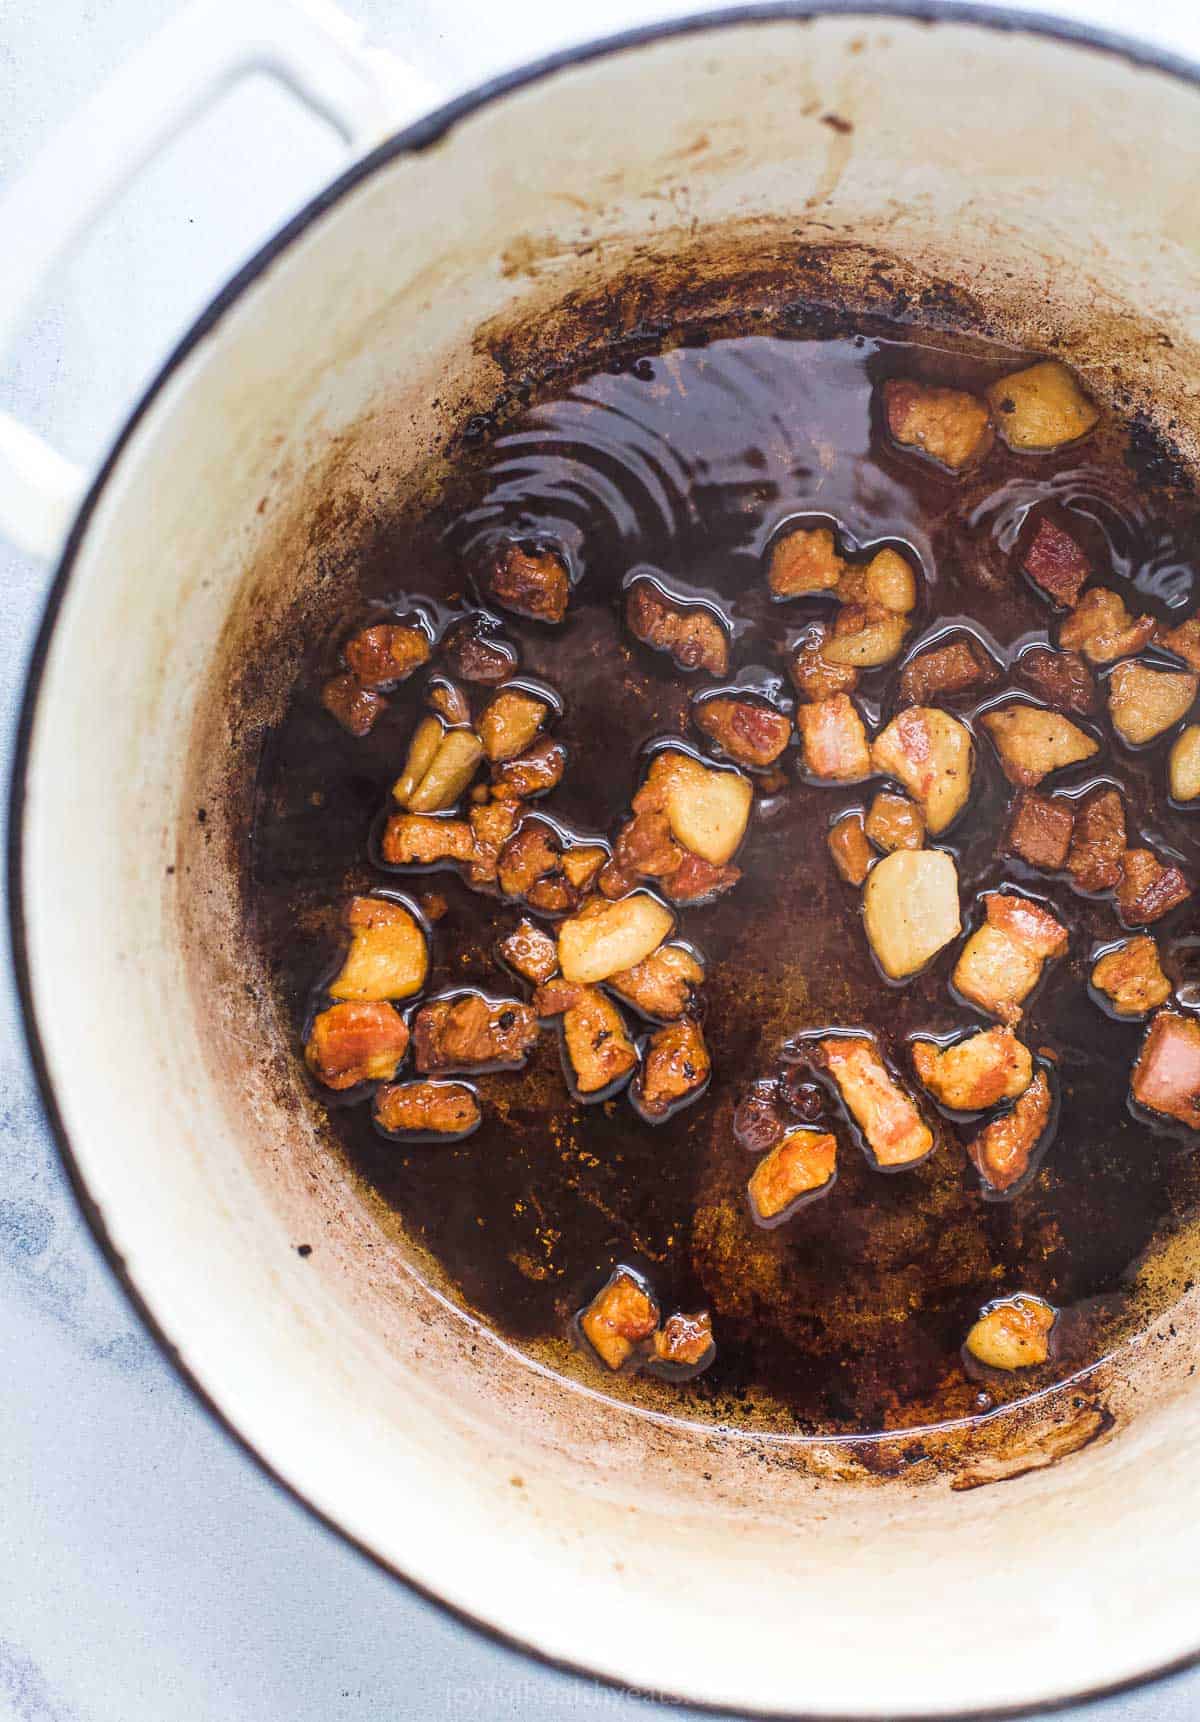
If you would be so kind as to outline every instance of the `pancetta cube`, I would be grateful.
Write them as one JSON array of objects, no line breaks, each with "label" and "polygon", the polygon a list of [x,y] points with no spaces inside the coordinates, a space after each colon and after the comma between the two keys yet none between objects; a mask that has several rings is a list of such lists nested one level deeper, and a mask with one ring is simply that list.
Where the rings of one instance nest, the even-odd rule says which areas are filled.
[{"label": "pancetta cube", "polygon": [[472,1133],[480,1125],[482,1114],[478,1099],[470,1087],[458,1082],[415,1081],[401,1084],[386,1084],[376,1091],[373,1106],[373,1117],[378,1128],[389,1136],[439,1138],[447,1140],[460,1139]]},{"label": "pancetta cube", "polygon": [[391,1081],[407,1050],[410,1036],[405,1021],[389,1002],[341,1001],[316,1015],[305,1050],[306,1064],[315,1078],[328,1088],[341,1092],[369,1080]]},{"label": "pancetta cube", "polygon": [[1104,954],[1096,963],[1091,972],[1091,985],[1108,998],[1115,1012],[1122,1016],[1141,1016],[1163,1004],[1171,995],[1171,984],[1161,967],[1157,945],[1149,935],[1140,935],[1126,941]]},{"label": "pancetta cube", "polygon": [[796,528],[779,537],[771,548],[767,576],[769,588],[777,597],[790,597],[835,591],[846,567],[845,561],[837,552],[833,533],[827,528]]},{"label": "pancetta cube", "polygon": [[361,631],[350,639],[343,649],[343,657],[348,668],[362,686],[370,688],[385,688],[405,679],[430,660],[432,644],[424,628],[415,625],[379,624]]},{"label": "pancetta cube", "polygon": [[705,971],[703,965],[692,950],[679,943],[665,943],[637,965],[609,976],[606,984],[644,1016],[663,1021],[671,1020],[688,1013],[695,1005],[697,989],[704,983]]},{"label": "pancetta cube", "polygon": [[788,671],[798,695],[804,700],[818,701],[853,692],[859,680],[859,671],[851,664],[831,662],[824,654],[830,639],[829,630],[822,624],[817,624],[807,630],[793,648],[788,663]]},{"label": "pancetta cube", "polygon": [[625,620],[630,632],[645,645],[669,655],[678,668],[686,672],[703,670],[713,675],[724,675],[728,670],[729,642],[727,630],[712,609],[702,604],[685,604],[670,598],[652,580],[640,579],[633,582],[626,595]]},{"label": "pancetta cube", "polygon": [[695,1314],[673,1313],[653,1335],[652,1356],[655,1363],[672,1367],[694,1370],[710,1362],[715,1352],[711,1316],[707,1310]]},{"label": "pancetta cube", "polygon": [[1038,520],[1034,533],[1023,554],[1021,564],[1024,574],[1056,605],[1067,610],[1075,605],[1091,573],[1089,560],[1075,539],[1043,514]]},{"label": "pancetta cube", "polygon": [[991,416],[985,402],[964,390],[893,378],[883,384],[883,410],[886,426],[893,440],[956,472],[980,461],[992,446],[993,432]]},{"label": "pancetta cube", "polygon": [[762,1222],[777,1222],[788,1215],[802,1199],[828,1189],[835,1178],[837,1139],[831,1134],[797,1126],[787,1131],[782,1140],[759,1162],[749,1180],[748,1191],[754,1216]]},{"label": "pancetta cube", "polygon": [[1034,1157],[1045,1136],[1052,1109],[1052,1093],[1046,1074],[1039,1069],[1010,1110],[985,1126],[967,1145],[967,1154],[988,1187],[999,1194],[1012,1189],[1027,1173]]},{"label": "pancetta cube", "polygon": [[627,1268],[619,1266],[581,1315],[580,1326],[585,1338],[606,1366],[614,1372],[620,1370],[646,1340],[650,1339],[659,1323],[658,1306],[642,1279]]},{"label": "pancetta cube", "polygon": [[925,838],[925,823],[923,815],[913,802],[905,796],[884,790],[875,795],[865,819],[865,835],[874,846],[887,854],[898,850],[918,850],[923,847]]},{"label": "pancetta cube", "polygon": [[518,614],[545,623],[560,624],[565,618],[570,592],[570,582],[566,562],[559,552],[550,548],[529,548],[513,543],[499,547],[485,570],[482,583],[497,604]]},{"label": "pancetta cube", "polygon": [[1060,713],[1022,703],[1015,703],[984,712],[980,720],[995,745],[1003,771],[1010,782],[1022,787],[1034,787],[1053,772],[1092,757],[1099,751],[1099,743]]},{"label": "pancetta cube", "polygon": [[347,672],[331,678],[323,686],[321,696],[322,705],[350,735],[361,738],[368,734],[387,707],[387,702],[381,694],[360,684],[355,676]]},{"label": "pancetta cube", "polygon": [[350,904],[346,920],[352,935],[351,947],[328,991],[337,1000],[381,1001],[407,998],[422,989],[428,970],[428,951],[425,933],[415,916],[401,904],[378,896],[355,896]]},{"label": "pancetta cube", "polygon": [[1165,865],[1147,848],[1127,849],[1122,859],[1122,876],[1116,888],[1116,897],[1121,918],[1127,926],[1146,925],[1160,919],[1189,898],[1192,891],[1180,869],[1175,864]]},{"label": "pancetta cube", "polygon": [[1093,587],[1087,591],[1065,619],[1060,630],[1060,646],[1067,650],[1080,652],[1092,663],[1103,664],[1138,653],[1156,637],[1158,625],[1153,615],[1132,617],[1120,595],[1105,588]]},{"label": "pancetta cube", "polygon": [[901,702],[925,706],[936,700],[983,692],[997,684],[1001,674],[985,650],[971,638],[960,638],[943,645],[920,652],[905,665],[900,676],[899,691]]},{"label": "pancetta cube", "polygon": [[871,768],[871,756],[866,729],[857,710],[847,695],[839,695],[797,707],[795,719],[800,738],[805,769],[812,777],[827,781],[856,781],[868,775]]},{"label": "pancetta cube", "polygon": [[860,887],[866,878],[874,858],[866,836],[861,812],[853,811],[838,818],[828,831],[827,844],[836,869],[846,883]]},{"label": "pancetta cube", "polygon": [[858,1125],[879,1166],[887,1169],[914,1164],[931,1152],[935,1139],[912,1101],[889,1071],[872,1040],[863,1035],[822,1038],[815,1051],[813,1059],[829,1072],[849,1113]]},{"label": "pancetta cube", "polygon": [[1062,954],[1067,944],[1067,931],[1043,906],[1009,892],[992,892],[984,898],[986,919],[964,945],[951,979],[960,994],[1004,1023],[1014,1024],[1022,1014],[1021,1006],[1040,978],[1045,960]]},{"label": "pancetta cube", "polygon": [[1152,1019],[1132,1074],[1131,1087],[1135,1101],[1150,1110],[1174,1119],[1193,1130],[1200,1130],[1200,1021],[1172,1010],[1161,1010]]},{"label": "pancetta cube", "polygon": [[1026,1090],[1033,1076],[1031,1054],[1008,1027],[995,1027],[978,1031],[947,1047],[930,1040],[916,1040],[912,1047],[912,1061],[919,1079],[941,1104],[954,1111],[982,1111],[1002,1101],[1016,1098]]},{"label": "pancetta cube", "polygon": [[680,1107],[699,1097],[707,1086],[711,1075],[711,1059],[699,1024],[694,1017],[685,1016],[661,1027],[652,1034],[646,1047],[642,1066],[631,1091],[635,1105],[644,1117],[653,1122],[663,1119]]},{"label": "pancetta cube", "polygon": [[1090,894],[1113,889],[1121,880],[1126,842],[1126,828],[1123,802],[1117,790],[1103,789],[1088,794],[1077,808],[1067,865],[1077,889]]},{"label": "pancetta cube", "polygon": [[537,986],[545,982],[557,971],[558,961],[556,942],[543,930],[528,918],[523,918],[516,927],[499,945],[500,954],[505,963],[524,979]]},{"label": "pancetta cube", "polygon": [[1039,1365],[1047,1361],[1049,1354],[1049,1337],[1058,1315],[1054,1308],[1043,1300],[1030,1294],[1018,1294],[987,1305],[969,1332],[965,1343],[967,1352],[978,1362],[989,1368],[1008,1371]]},{"label": "pancetta cube", "polygon": [[762,769],[772,765],[787,747],[791,734],[791,723],[788,715],[759,700],[738,696],[714,696],[693,703],[692,718],[697,727],[728,756],[744,766]]},{"label": "pancetta cube", "polygon": [[516,999],[492,999],[475,992],[430,1001],[416,1013],[412,1033],[415,1068],[420,1075],[518,1068],[525,1064],[538,1033],[537,1017],[531,1007]]},{"label": "pancetta cube", "polygon": [[875,739],[870,752],[875,770],[898,780],[922,809],[929,832],[936,835],[947,829],[965,806],[971,791],[974,751],[971,734],[959,720],[935,707],[914,706],[900,712]]},{"label": "pancetta cube", "polygon": [[599,896],[588,900],[576,914],[561,923],[558,933],[558,959],[564,979],[589,984],[599,983],[636,966],[658,948],[674,929],[675,915],[657,898],[641,890],[613,902]]}]

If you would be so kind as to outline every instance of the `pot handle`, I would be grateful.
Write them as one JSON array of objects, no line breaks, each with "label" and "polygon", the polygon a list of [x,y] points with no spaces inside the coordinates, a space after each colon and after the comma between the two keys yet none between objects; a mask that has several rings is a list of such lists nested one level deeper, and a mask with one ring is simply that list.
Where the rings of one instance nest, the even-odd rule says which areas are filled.
[{"label": "pot handle", "polygon": [[[327,0],[189,0],[44,147],[27,170],[0,199],[4,262],[0,275],[0,355],[10,347],[46,276],[68,247],[88,229],[143,166],[241,77],[258,71],[272,75],[343,137],[353,155],[361,153],[408,116],[436,104],[437,94],[422,78],[389,54],[364,47],[362,27]],[[87,475],[12,416],[0,412],[0,534],[36,557],[49,559],[58,554],[87,486]]]}]

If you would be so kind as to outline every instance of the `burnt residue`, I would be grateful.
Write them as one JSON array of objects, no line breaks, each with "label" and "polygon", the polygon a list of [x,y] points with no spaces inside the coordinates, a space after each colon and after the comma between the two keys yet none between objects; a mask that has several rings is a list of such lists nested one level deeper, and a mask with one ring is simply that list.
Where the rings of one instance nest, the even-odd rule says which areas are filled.
[{"label": "burnt residue", "polygon": [[[478,1078],[486,1122],[471,1139],[441,1148],[384,1142],[363,1107],[337,1110],[330,1123],[336,1144],[482,1316],[518,1344],[561,1344],[575,1313],[620,1261],[647,1275],[663,1308],[712,1308],[719,1350],[710,1370],[671,1391],[680,1413],[730,1423],[773,1409],[796,1430],[851,1433],[982,1414],[1095,1360],[1179,1292],[1159,1279],[1150,1310],[1132,1283],[1133,1266],[1190,1220],[1200,1189],[1193,1157],[1127,1112],[1125,1086],[1142,1028],[1101,1014],[1087,994],[1088,955],[1115,932],[1112,908],[997,855],[1008,791],[984,736],[972,809],[945,840],[959,863],[965,897],[1006,883],[1046,900],[1071,929],[1071,956],[1051,968],[1028,1013],[1026,1040],[1054,1058],[1062,1121],[1036,1178],[1010,1202],[984,1202],[957,1128],[942,1121],[936,1154],[909,1173],[880,1178],[840,1126],[839,1182],[829,1196],[773,1231],[754,1225],[744,1188],[755,1159],[735,1139],[732,1112],[744,1087],[772,1071],[785,1040],[822,1025],[871,1026],[901,1071],[913,1033],[947,1034],[982,1021],[949,995],[950,950],[907,988],[884,988],[862,938],[857,895],[834,875],[824,843],[828,823],[865,793],[803,787],[790,754],[787,790],[759,801],[733,894],[682,919],[709,961],[705,1029],[716,1060],[713,1086],[699,1103],[651,1130],[620,1096],[583,1108],[565,1090],[554,1032],[543,1034],[525,1071]],[[628,805],[645,745],[686,730],[688,693],[710,685],[629,641],[619,625],[621,585],[636,565],[722,609],[734,644],[729,680],[769,685],[813,609],[770,601],[762,553],[781,526],[811,515],[836,520],[848,553],[898,543],[924,571],[916,636],[968,629],[1007,670],[1019,651],[1048,638],[1049,612],[1012,567],[1030,507],[1051,502],[1109,579],[1139,585],[1137,604],[1176,614],[1194,605],[1194,505],[1174,466],[1129,466],[1130,423],[1049,457],[994,454],[981,470],[957,482],[884,445],[872,408],[876,384],[898,373],[980,388],[1022,357],[968,336],[924,335],[881,321],[885,308],[938,320],[920,283],[876,258],[874,298],[857,314],[796,295],[771,318],[663,328],[660,297],[632,286],[613,310],[613,344],[600,353],[584,307],[563,306],[561,359],[538,379],[531,332],[487,334],[516,383],[454,443],[454,475],[421,513],[398,507],[359,536],[339,624],[310,639],[285,716],[264,737],[249,878],[250,925],[298,1044],[313,982],[336,960],[346,896],[387,882],[368,862],[368,840],[421,705],[420,677],[399,692],[369,738],[346,737],[318,704],[343,634],[365,616],[425,599],[442,622],[473,603],[468,571],[491,543],[512,534],[561,542],[578,577],[561,632],[503,618],[525,674],[560,690],[571,769],[547,809],[577,829],[611,832]],[[990,1387],[986,1406],[960,1366],[959,1343],[982,1302],[1020,1288],[1081,1311],[1052,1366]],[[429,990],[507,987],[493,951],[521,914],[441,873]],[[1161,755],[1116,751],[1090,772],[1119,782],[1134,830],[1176,851],[1200,875],[1200,824],[1165,804]],[[1187,907],[1156,929],[1173,980],[1200,980]],[[865,679],[863,709],[874,719],[891,710],[898,669]]]}]

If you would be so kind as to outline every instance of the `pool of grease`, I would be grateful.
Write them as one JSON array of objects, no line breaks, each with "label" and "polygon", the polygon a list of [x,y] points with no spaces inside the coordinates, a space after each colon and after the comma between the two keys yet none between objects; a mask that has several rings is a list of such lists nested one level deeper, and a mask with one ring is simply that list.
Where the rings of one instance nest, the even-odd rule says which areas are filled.
[{"label": "pool of grease", "polygon": [[[1022,1036],[1054,1062],[1059,1125],[1033,1180],[1010,1200],[986,1199],[962,1146],[970,1129],[941,1117],[937,1151],[914,1170],[886,1176],[874,1171],[826,1099],[840,1144],[837,1185],[774,1230],[754,1224],[744,1188],[755,1162],[731,1132],[734,1103],[751,1081],[778,1071],[785,1042],[817,1026],[871,1027],[916,1092],[905,1049],[909,1037],[984,1026],[948,989],[957,944],[902,988],[883,981],[867,948],[856,893],[836,876],[824,844],[829,822],[875,789],[805,786],[789,751],[784,791],[757,799],[736,889],[715,904],[681,912],[681,933],[706,955],[705,1026],[715,1077],[701,1100],[654,1129],[620,1095],[596,1106],[575,1103],[562,1077],[556,1031],[546,1029],[525,1072],[476,1077],[486,1121],[472,1138],[452,1145],[402,1145],[376,1134],[367,1104],[330,1106],[335,1140],[486,1321],[519,1344],[569,1337],[576,1312],[620,1261],[645,1273],[664,1309],[709,1307],[718,1345],[711,1368],[675,1389],[680,1413],[728,1421],[768,1404],[797,1430],[851,1433],[974,1414],[1071,1374],[1156,1313],[1133,1282],[1143,1254],[1190,1220],[1200,1189],[1190,1143],[1130,1115],[1126,1085],[1142,1026],[1112,1020],[1088,994],[1091,952],[1120,934],[1112,905],[997,855],[1009,790],[982,735],[971,807],[943,841],[958,861],[966,921],[977,893],[1007,881],[1046,901],[1070,929],[1070,955],[1049,968],[1023,1019]],[[1002,664],[1047,636],[1052,614],[1015,569],[1014,546],[1031,506],[1049,506],[1090,551],[1102,579],[1138,591],[1131,605],[1178,618],[1194,607],[1196,507],[1169,461],[1143,460],[1145,432],[1107,416],[1089,440],[1054,455],[1014,456],[998,445],[980,471],[957,480],[884,444],[872,396],[882,377],[912,375],[979,389],[1024,356],[879,333],[828,340],[727,335],[599,369],[527,409],[468,450],[452,494],[426,520],[399,524],[365,552],[344,632],[424,598],[438,616],[476,604],[467,571],[497,537],[519,534],[562,544],[575,581],[567,623],[558,631],[503,616],[525,674],[543,677],[562,693],[568,774],[545,808],[577,829],[611,834],[626,812],[647,743],[686,732],[689,694],[704,685],[622,634],[619,595],[632,570],[654,571],[670,589],[719,604],[734,632],[730,682],[791,698],[783,655],[821,606],[770,600],[763,551],[785,522],[832,522],[851,553],[894,542],[921,564],[923,593],[904,655],[953,629],[969,629]],[[421,706],[421,676],[404,686],[369,738],[346,736],[318,703],[342,637],[314,641],[285,719],[265,746],[253,847],[251,922],[300,1043],[314,987],[337,959],[346,896],[368,888],[441,892],[448,910],[435,926],[429,993],[462,986],[527,993],[498,966],[493,949],[522,911],[469,890],[451,873],[405,879],[370,865],[367,844]],[[1053,780],[1070,792],[1102,779],[1119,784],[1135,832],[1200,878],[1200,816],[1171,810],[1164,789],[1166,743],[1134,755],[1105,729],[1101,758]],[[1022,1289],[1064,1308],[1055,1356],[1044,1368],[984,1383],[964,1371],[960,1341],[984,1301]],[[1188,903],[1154,928],[1169,976],[1184,988],[1200,983],[1194,909]],[[860,704],[872,724],[892,711],[898,664],[864,677]],[[947,702],[970,723],[975,704]]]}]

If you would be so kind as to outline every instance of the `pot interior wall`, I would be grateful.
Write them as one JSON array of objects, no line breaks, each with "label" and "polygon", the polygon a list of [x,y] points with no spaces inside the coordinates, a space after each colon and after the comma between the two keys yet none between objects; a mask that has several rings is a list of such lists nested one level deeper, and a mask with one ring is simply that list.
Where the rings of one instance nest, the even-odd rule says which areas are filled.
[{"label": "pot interior wall", "polygon": [[[1034,1702],[1124,1678],[1194,1650],[1191,1542],[1176,1505],[1200,1480],[1187,1425],[1195,1307],[1082,1381],[981,1429],[858,1447],[721,1434],[672,1421],[668,1401],[621,1409],[581,1380],[568,1384],[481,1331],[326,1144],[242,916],[246,826],[264,731],[281,713],[304,639],[339,616],[361,547],[386,519],[435,495],[471,415],[503,413],[526,384],[577,365],[599,336],[636,343],[677,322],[821,304],[988,335],[1067,356],[1101,396],[1146,414],[1151,455],[1192,463],[1199,431],[1194,296],[1200,228],[1186,168],[1200,110],[1191,86],[1108,54],[987,27],[844,17],[752,23],[683,35],[565,69],[465,116],[416,152],[384,162],[309,225],[191,348],[124,447],[82,536],[45,668],[29,764],[23,883],[34,1005],[49,1075],[82,1178],[139,1293],[186,1365],[270,1465],[353,1535],[444,1598],[540,1649],[635,1684],[732,1706],[890,1715]],[[1128,1608],[1132,1526],[1156,1554]],[[1009,1630],[981,1659],[978,1626],[995,1614]]]}]

